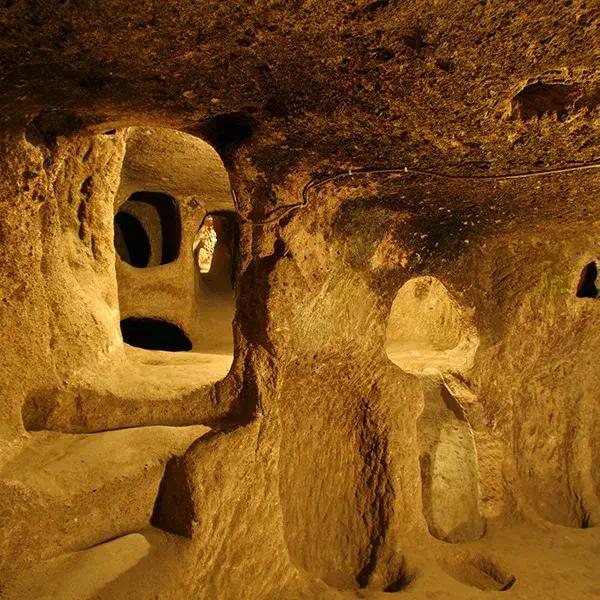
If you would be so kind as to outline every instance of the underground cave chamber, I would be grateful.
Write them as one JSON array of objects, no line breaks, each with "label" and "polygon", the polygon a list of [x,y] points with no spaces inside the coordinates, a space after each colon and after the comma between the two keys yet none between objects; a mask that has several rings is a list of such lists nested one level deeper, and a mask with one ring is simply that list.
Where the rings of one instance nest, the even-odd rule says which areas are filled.
[{"label": "underground cave chamber", "polygon": [[[61,564],[61,558],[97,547],[101,563],[106,542],[107,568],[115,574],[133,567],[144,555],[149,543],[137,532],[148,530],[166,462],[211,430],[201,423],[210,404],[211,387],[226,376],[232,364],[234,299],[237,224],[232,209],[227,173],[212,147],[198,139],[170,129],[128,128],[109,136],[86,137],[83,142],[93,170],[102,154],[111,158],[106,174],[85,177],[81,189],[88,194],[75,209],[80,222],[78,248],[71,250],[81,266],[93,254],[97,270],[67,276],[62,309],[71,310],[83,320],[70,325],[83,333],[81,347],[70,346],[66,353],[83,365],[76,380],[60,376],[51,387],[38,386],[26,397],[20,414],[28,437],[27,448],[3,465],[2,480],[9,510],[0,516],[12,535],[2,538],[2,556],[23,568],[28,565],[19,562],[20,540],[44,530],[44,544],[37,547],[27,560],[54,567],[41,580],[30,580],[29,588],[17,595],[34,597],[50,588],[58,598],[79,598],[96,592],[103,576],[77,581],[78,568]],[[197,257],[205,242],[194,239],[205,222],[211,224],[210,244],[203,250],[209,269],[201,272]],[[64,192],[80,178],[77,169],[67,174]],[[91,330],[106,346],[89,344]],[[57,248],[68,249],[68,241]],[[77,156],[78,148],[68,150]]]},{"label": "underground cave chamber", "polygon": [[[214,152],[207,144],[188,135],[186,141],[191,155],[177,157],[187,161],[187,172],[176,159],[159,164],[157,157],[168,153],[174,138],[185,148],[180,139],[184,134],[133,129],[129,134],[119,189],[115,200],[114,237],[122,335],[126,344],[151,350],[203,352],[223,356],[224,364],[232,352],[233,293],[237,239],[235,213],[221,208],[227,201],[222,198],[228,185],[227,174],[215,153],[213,165],[220,167],[221,198],[211,198],[212,190],[194,169],[193,160],[207,160],[201,153]],[[140,178],[138,173],[150,173],[150,178]]]},{"label": "underground cave chamber", "polygon": [[[254,265],[239,273],[242,233],[235,216],[227,173],[211,147],[174,130],[137,128],[82,140],[64,151],[115,161],[112,178],[89,183],[89,173],[75,170],[64,193],[83,190],[89,195],[81,205],[63,204],[63,218],[76,234],[53,231],[62,241],[46,269],[62,283],[52,292],[68,291],[53,319],[69,333],[68,344],[55,340],[56,379],[53,386],[32,385],[19,410],[27,441],[3,464],[1,482],[7,500],[2,517],[12,534],[2,539],[1,556],[32,576],[9,578],[9,597],[35,598],[51,589],[58,598],[129,597],[136,588],[167,590],[170,584],[158,580],[156,564],[166,564],[183,579],[195,560],[210,561],[206,552],[235,521],[222,494],[235,506],[241,489],[245,508],[253,507],[257,492],[251,476],[228,479],[232,462],[241,470],[260,445],[260,422],[251,416],[258,402],[268,415],[271,390],[262,375],[285,364],[285,383],[276,397],[282,412],[277,454],[277,486],[263,482],[273,532],[280,517],[282,553],[327,589],[345,593],[410,594],[430,585],[427,573],[432,571],[457,598],[466,590],[514,592],[528,580],[523,565],[501,546],[515,543],[515,534],[535,545],[526,525],[505,537],[497,521],[507,510],[503,439],[492,432],[500,403],[484,404],[492,397],[511,398],[517,373],[534,369],[539,357],[518,333],[532,321],[547,324],[539,336],[583,330],[595,308],[597,271],[588,251],[557,247],[552,269],[531,277],[528,301],[510,311],[508,342],[490,342],[500,325],[481,320],[473,300],[457,278],[422,274],[406,278],[397,266],[381,279],[388,301],[356,275],[356,250],[368,247],[365,230],[349,234],[341,225],[323,245],[323,255],[343,257],[329,276],[333,292],[313,283],[323,259],[303,235],[289,237],[287,244],[269,238]],[[543,478],[530,469],[530,458],[543,444],[528,448],[537,421],[512,398],[523,424],[513,434],[525,457],[511,464],[524,482],[536,475],[527,499],[528,519],[570,531],[569,536],[595,534],[594,471],[557,483],[563,469],[551,461],[553,496],[536,492]],[[414,523],[417,538],[430,540],[432,555],[415,553],[410,546],[384,548],[399,511]],[[234,292],[241,284],[245,297],[239,317],[244,343],[232,365]],[[327,520],[332,504],[314,504],[316,493],[336,499],[335,505],[345,506],[340,522]],[[392,266],[403,263],[389,254],[395,250],[385,238],[375,244],[375,258],[384,252]],[[380,571],[373,567],[373,538],[379,539],[377,553],[390,553]],[[539,375],[521,384],[532,398],[539,398]],[[388,418],[400,429],[386,442],[380,419]],[[333,455],[343,477],[321,478]],[[265,296],[272,303],[267,310],[284,324],[273,327],[264,322]],[[41,535],[45,543],[21,552],[21,540]],[[584,348],[571,347],[574,364],[593,338],[578,334]],[[495,263],[510,264],[500,246],[494,248]],[[274,361],[263,331],[282,354]],[[567,381],[559,391],[567,399],[576,386]],[[586,388],[580,401],[593,402],[593,387]],[[381,403],[375,413],[365,406],[365,398]],[[591,445],[573,446],[572,452],[594,452]],[[401,476],[403,491],[386,481]],[[197,538],[203,540],[202,552],[191,551]],[[347,212],[362,209],[359,203],[348,203]],[[498,284],[489,296],[496,298],[504,289]],[[553,314],[553,328],[539,316]],[[574,431],[566,426],[561,432],[568,440]],[[282,283],[276,293],[271,287],[279,276]],[[568,409],[558,422],[568,424]],[[571,536],[570,544],[586,543]],[[312,461],[297,462],[306,453]]]},{"label": "underground cave chamber", "polygon": [[[222,487],[231,460],[242,465],[257,450],[248,413],[267,390],[254,360],[269,364],[268,354],[246,360],[248,380],[237,389],[241,371],[232,362],[233,290],[243,282],[249,302],[242,306],[243,335],[254,341],[266,286],[262,278],[280,260],[285,281],[272,309],[286,325],[269,330],[273,340],[294,338],[293,353],[309,355],[311,368],[285,354],[288,383],[278,397],[282,410],[278,484],[268,506],[281,507],[281,538],[292,561],[332,590],[409,594],[427,584],[429,569],[458,597],[465,590],[513,592],[521,587],[524,568],[489,537],[499,536],[498,519],[504,501],[501,444],[490,431],[482,405],[498,385],[504,398],[514,393],[514,369],[531,368],[536,355],[509,337],[520,364],[504,363],[508,381],[498,381],[496,364],[503,356],[489,340],[493,332],[452,278],[427,274],[384,279],[389,300],[385,311],[371,287],[359,281],[346,263],[333,272],[352,294],[333,292],[327,300],[300,275],[304,295],[296,296],[292,261],[311,265],[311,246],[301,237],[287,246],[269,240],[260,270],[240,281],[239,258],[241,238],[225,170],[209,145],[172,130],[135,128],[115,133],[113,145],[122,140],[121,159],[114,167],[113,194],[95,193],[94,183],[83,186],[91,194],[84,209],[74,206],[84,222],[73,221],[80,264],[91,257],[96,267],[106,255],[105,275],[76,269],[69,274],[70,289],[79,289],[80,297],[64,296],[70,320],[84,306],[94,309],[89,321],[78,325],[110,343],[93,350],[98,358],[89,362],[90,346],[56,346],[64,372],[53,388],[33,386],[20,410],[28,441],[2,468],[3,489],[9,500],[3,518],[13,534],[3,540],[2,555],[35,577],[10,583],[10,594],[32,599],[52,588],[60,598],[127,597],[136,586],[164,590],[166,586],[148,573],[159,563],[189,570],[193,554],[180,563],[181,544],[213,543],[201,524],[212,514],[212,528],[224,526],[222,493],[238,494],[241,483]],[[513,314],[513,333],[558,301],[578,329],[596,309],[596,282],[595,262],[575,252],[556,258],[554,272],[543,274],[526,304]],[[530,518],[578,533],[596,531],[591,487],[552,483],[552,490],[566,490],[550,504],[535,491],[529,496]],[[399,508],[410,513],[419,535],[431,541],[434,554],[424,559],[408,547],[395,549],[380,572],[371,567],[371,536],[385,536]],[[408,446],[403,505],[393,508],[401,493],[388,490],[372,501],[372,485],[382,485]],[[321,358],[314,343],[336,344],[338,335],[356,357],[349,363]],[[341,523],[322,521],[332,508],[314,505],[315,488],[347,507]],[[364,239],[336,235],[328,242],[335,257],[365,245]],[[373,323],[382,336],[383,362],[375,362],[355,340],[375,342]],[[379,420],[386,411],[405,429],[383,444]],[[68,152],[114,154],[101,136]],[[351,477],[320,479],[333,454]],[[45,542],[21,555],[19,540],[37,536],[42,528]],[[321,418],[325,407],[349,435],[340,437],[336,427]],[[379,398],[383,413],[370,413],[362,398]],[[526,449],[532,434],[516,428],[515,440]],[[89,175],[75,171],[72,185],[78,190]],[[187,462],[190,447],[199,449],[201,462]],[[256,486],[248,481],[246,506],[251,506]],[[77,350],[82,365],[74,378],[71,365]],[[309,464],[297,465],[303,451],[313,456]],[[377,385],[364,372],[369,359]],[[515,464],[531,477],[529,463]],[[220,425],[234,428],[221,439]],[[60,248],[73,252],[69,236]],[[533,545],[528,529],[517,529]],[[390,253],[388,241],[379,242]]]},{"label": "underground cave chamber", "polygon": [[301,3],[157,2],[134,4],[12,1],[0,3],[0,331],[0,599],[5,600],[381,600],[482,600],[497,596],[519,600],[594,600],[600,596],[600,370],[597,355],[600,165],[600,76],[597,68],[599,9],[594,1],[399,3],[394,0]]},{"label": "underground cave chamber", "polygon": [[400,368],[419,377],[425,401],[423,411],[417,422],[423,510],[431,535],[448,542],[461,542],[479,539],[485,531],[485,522],[480,514],[477,452],[472,430],[465,413],[464,404],[473,401],[460,382],[460,374],[468,371],[472,366],[479,339],[468,313],[451,295],[438,278],[425,276],[408,280],[398,291],[392,304],[386,331],[386,350],[388,358]]}]

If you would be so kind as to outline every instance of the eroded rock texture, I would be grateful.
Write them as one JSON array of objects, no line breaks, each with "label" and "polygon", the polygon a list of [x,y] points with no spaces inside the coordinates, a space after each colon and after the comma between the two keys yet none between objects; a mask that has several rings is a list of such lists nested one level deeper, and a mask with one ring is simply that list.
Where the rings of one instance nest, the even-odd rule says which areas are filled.
[{"label": "eroded rock texture", "polygon": [[600,368],[596,359],[599,302],[600,84],[598,53],[600,10],[594,2],[407,2],[362,0],[322,2],[163,2],[129,6],[118,0],[89,3],[14,0],[0,5],[0,328],[3,332],[0,369],[0,597],[8,599],[328,599],[385,597],[477,599],[494,590],[522,600],[600,597],[600,468]]}]

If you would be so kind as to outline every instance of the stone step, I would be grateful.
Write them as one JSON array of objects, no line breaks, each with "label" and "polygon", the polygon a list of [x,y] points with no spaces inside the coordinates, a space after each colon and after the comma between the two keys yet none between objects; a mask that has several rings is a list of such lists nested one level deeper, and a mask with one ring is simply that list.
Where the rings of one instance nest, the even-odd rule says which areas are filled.
[{"label": "stone step", "polygon": [[190,569],[190,564],[184,557],[185,549],[190,542],[184,538],[150,527],[142,531],[125,535],[84,550],[70,552],[46,561],[41,562],[5,581],[0,597],[4,600],[151,600],[166,598],[180,597],[181,585],[185,571]]},{"label": "stone step", "polygon": [[105,587],[118,580],[119,577],[137,565],[149,554],[150,545],[145,536],[139,533],[132,533],[85,550],[66,554],[36,565],[30,570],[6,584],[4,593],[7,600],[48,600],[52,599],[71,600],[85,600],[99,597]]},{"label": "stone step", "polygon": [[64,434],[52,432],[32,433],[24,449],[5,465],[0,473],[0,554],[6,562],[0,566],[2,572],[20,570],[31,564],[71,551],[90,547],[110,539],[147,528],[166,463],[173,455],[181,455],[193,441],[210,431],[206,426],[172,427],[152,426],[88,434]]}]

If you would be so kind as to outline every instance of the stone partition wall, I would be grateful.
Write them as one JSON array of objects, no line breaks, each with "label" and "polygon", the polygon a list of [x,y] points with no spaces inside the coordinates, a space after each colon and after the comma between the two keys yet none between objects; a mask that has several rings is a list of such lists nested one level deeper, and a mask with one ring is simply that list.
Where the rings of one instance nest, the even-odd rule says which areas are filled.
[{"label": "stone partition wall", "polygon": [[112,202],[118,187],[125,146],[124,135],[62,138],[49,148],[35,127],[3,137],[2,209],[2,326],[5,336],[2,366],[3,435],[9,443],[22,433],[21,407],[28,398],[50,393],[68,381],[79,370],[100,362],[118,350],[118,308],[112,230]]}]

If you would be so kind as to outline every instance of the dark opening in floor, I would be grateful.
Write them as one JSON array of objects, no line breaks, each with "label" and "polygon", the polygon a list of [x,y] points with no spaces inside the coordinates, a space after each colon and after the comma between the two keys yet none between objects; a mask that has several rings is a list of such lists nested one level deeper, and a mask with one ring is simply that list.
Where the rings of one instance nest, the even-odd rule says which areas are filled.
[{"label": "dark opening in floor", "polygon": [[415,580],[416,576],[414,572],[407,570],[406,566],[403,562],[401,569],[394,580],[385,587],[383,591],[389,593],[393,593],[402,591],[409,587],[411,583]]},{"label": "dark opening in floor", "polygon": [[[173,197],[163,193],[140,191],[132,194],[120,207],[115,220],[121,215],[125,214],[135,217],[145,231],[150,245],[150,255],[145,265],[137,265],[129,261],[134,266],[155,266],[175,261],[179,256],[181,241],[181,223],[178,205]],[[127,260],[123,256],[121,255],[122,260]]]},{"label": "dark opening in floor", "polygon": [[458,581],[464,584],[478,589],[484,591],[507,591],[512,588],[516,581],[516,577],[510,573],[499,567],[496,563],[486,556],[475,556],[470,558],[459,555],[457,556],[449,556],[444,559],[440,560],[440,565],[445,572]]},{"label": "dark opening in floor", "polygon": [[592,261],[585,266],[582,271],[577,288],[576,296],[579,298],[597,298],[599,295],[599,291],[596,285],[596,282],[598,274],[598,270],[596,262]]},{"label": "dark opening in floor", "polygon": [[135,267],[143,268],[148,266],[151,253],[151,247],[149,238],[143,226],[135,216],[125,212],[120,212],[115,215],[114,222],[114,239],[115,247],[121,259]]},{"label": "dark opening in floor", "polygon": [[177,326],[169,322],[158,319],[135,317],[130,317],[121,321],[121,329],[124,342],[132,346],[152,350],[175,351],[187,351],[191,350],[192,346],[191,342],[185,333]]}]

